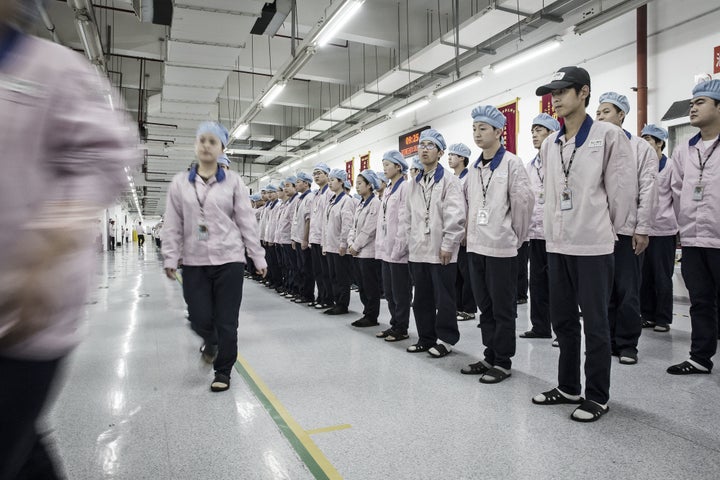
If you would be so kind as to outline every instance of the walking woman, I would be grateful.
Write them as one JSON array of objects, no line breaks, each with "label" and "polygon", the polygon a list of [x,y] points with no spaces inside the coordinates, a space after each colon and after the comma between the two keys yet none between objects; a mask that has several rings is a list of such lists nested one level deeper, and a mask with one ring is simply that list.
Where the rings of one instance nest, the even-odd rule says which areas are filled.
[{"label": "walking woman", "polygon": [[228,141],[228,132],[222,125],[212,122],[204,122],[198,127],[195,148],[198,163],[190,171],[177,174],[170,185],[167,196],[167,206],[163,231],[162,250],[166,275],[171,279],[175,278],[179,258],[183,258],[183,291],[192,328],[205,341],[201,350],[203,359],[214,364],[215,376],[211,386],[213,393],[229,389],[231,371],[237,356],[237,339],[238,315],[242,297],[243,276],[246,249],[255,264],[258,274],[265,276],[267,267],[264,250],[260,244],[257,224],[248,196],[249,192],[240,176],[231,171],[226,171],[218,167],[217,159]]}]

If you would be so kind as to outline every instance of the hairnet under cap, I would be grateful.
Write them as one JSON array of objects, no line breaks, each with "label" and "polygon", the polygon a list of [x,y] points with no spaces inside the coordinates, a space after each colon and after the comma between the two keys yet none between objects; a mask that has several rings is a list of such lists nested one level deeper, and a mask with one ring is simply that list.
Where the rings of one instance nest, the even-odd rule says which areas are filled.
[{"label": "hairnet under cap", "polygon": [[505,116],[496,107],[489,105],[482,105],[473,109],[471,113],[474,122],[480,122],[488,124],[497,129],[503,129],[507,121]]},{"label": "hairnet under cap", "polygon": [[666,141],[668,138],[668,131],[663,128],[653,124],[648,124],[642,129],[641,136],[649,135],[657,138],[662,141]]},{"label": "hairnet under cap", "polygon": [[449,154],[454,154],[459,156],[464,157],[469,159],[471,155],[471,151],[469,147],[462,143],[457,143],[449,146],[448,151]]},{"label": "hairnet under cap", "polygon": [[321,171],[327,174],[329,174],[331,171],[330,167],[325,163],[319,163],[314,166],[313,171]]},{"label": "hairnet under cap", "polygon": [[290,183],[294,186],[296,182],[299,179],[295,176],[289,176],[291,177],[287,177],[284,182],[286,183]]},{"label": "hairnet under cap", "polygon": [[271,184],[269,184],[263,189],[267,192],[277,192],[278,190],[279,189],[275,186]]},{"label": "hairnet under cap", "polygon": [[347,173],[345,170],[339,169],[332,169],[329,173],[329,177],[331,178],[335,178],[339,180],[343,183],[347,181]]},{"label": "hairnet under cap", "polygon": [[428,129],[421,132],[419,140],[420,144],[424,141],[431,141],[437,146],[439,150],[444,151],[446,148],[446,143],[444,138],[441,133],[434,129]]},{"label": "hairnet under cap", "polygon": [[560,123],[553,117],[546,113],[542,113],[535,117],[532,122],[532,126],[539,125],[551,131],[560,131]]},{"label": "hairnet under cap", "polygon": [[380,187],[379,183],[380,183],[376,173],[372,170],[366,169],[359,173],[359,176],[362,176],[366,180],[373,190],[378,190]]},{"label": "hairnet under cap", "polygon": [[414,168],[420,170],[424,170],[424,166],[421,163],[419,159],[419,157],[415,156],[412,160],[412,168]]},{"label": "hairnet under cap", "polygon": [[619,94],[615,92],[606,92],[601,95],[599,99],[599,104],[606,103],[610,103],[616,106],[622,110],[626,114],[628,114],[630,110],[630,104],[628,99],[626,96]]},{"label": "hairnet under cap", "polygon": [[375,171],[375,172],[377,176],[380,181],[385,183],[386,185],[389,184],[389,180],[385,174],[384,173],[384,172],[379,171]]},{"label": "hairnet under cap", "polygon": [[401,152],[397,150],[390,150],[383,154],[382,160],[391,162],[397,165],[401,166],[403,173],[407,173],[408,165]]},{"label": "hairnet under cap", "polygon": [[313,181],[312,177],[308,174],[304,172],[297,172],[296,176],[298,181],[299,180],[300,180],[305,182],[311,185]]},{"label": "hairnet under cap", "polygon": [[223,154],[218,158],[217,163],[221,165],[230,166],[230,162],[228,158],[225,154]]},{"label": "hairnet under cap", "polygon": [[227,129],[222,125],[216,122],[202,122],[198,127],[196,134],[197,138],[198,137],[203,134],[210,133],[217,137],[221,142],[223,146],[227,146],[229,138],[229,133]]}]

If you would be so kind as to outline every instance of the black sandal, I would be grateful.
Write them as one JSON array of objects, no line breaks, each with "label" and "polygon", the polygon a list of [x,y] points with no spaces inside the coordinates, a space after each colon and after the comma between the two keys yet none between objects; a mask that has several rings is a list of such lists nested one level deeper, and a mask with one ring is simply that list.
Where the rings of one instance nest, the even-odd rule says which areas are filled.
[{"label": "black sandal", "polygon": [[230,385],[230,380],[229,376],[222,374],[217,373],[215,376],[214,380],[211,385],[211,392],[220,392],[228,390]]},{"label": "black sandal", "polygon": [[468,365],[468,367],[464,367],[461,369],[461,373],[467,375],[481,375],[486,373],[491,367],[487,366],[485,362],[481,360],[481,361]]},{"label": "black sandal", "polygon": [[450,354],[452,350],[447,348],[444,344],[436,344],[428,350],[429,355],[435,358],[441,358]]},{"label": "black sandal", "polygon": [[375,334],[376,338],[385,338],[392,334],[394,332],[392,328],[390,328],[377,333]]},{"label": "black sandal", "polygon": [[388,342],[395,342],[405,340],[409,338],[409,335],[405,332],[393,331],[392,330],[386,338],[385,336],[385,341]]},{"label": "black sandal", "polygon": [[[548,405],[571,404],[581,405],[584,401],[584,400],[581,396],[578,400],[574,400],[567,397],[557,388],[555,388],[549,391],[544,392],[532,398],[532,403],[539,405]],[[543,395],[545,399],[541,401],[535,399],[539,395]]]},{"label": "black sandal", "polygon": [[710,369],[705,370],[701,370],[687,360],[682,363],[670,366],[667,370],[667,373],[675,375],[701,374],[710,374]]},{"label": "black sandal", "polygon": [[427,346],[419,344],[414,344],[407,347],[406,351],[410,353],[419,353],[428,351],[430,348],[430,346]]},{"label": "black sandal", "polygon": [[489,384],[494,384],[499,383],[511,376],[511,372],[506,372],[494,366],[486,372],[483,375],[479,380],[480,383]]},{"label": "black sandal", "polygon": [[[609,406],[602,407],[597,403],[593,401],[589,400],[585,400],[580,406],[575,409],[571,415],[571,420],[579,422],[588,423],[596,421],[601,417],[606,414],[609,410]],[[575,414],[580,411],[593,415],[588,419],[576,417]]]}]

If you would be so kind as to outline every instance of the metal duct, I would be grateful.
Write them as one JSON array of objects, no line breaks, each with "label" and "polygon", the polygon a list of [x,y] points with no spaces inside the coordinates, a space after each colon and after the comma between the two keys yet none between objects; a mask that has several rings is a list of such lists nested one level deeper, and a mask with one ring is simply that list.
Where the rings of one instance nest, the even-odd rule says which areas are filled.
[{"label": "metal duct", "polygon": [[160,25],[171,26],[173,13],[173,4],[172,0],[133,0],[132,3],[134,11],[141,22],[147,23],[151,23]]},{"label": "metal duct", "polygon": [[68,0],[68,5],[73,9],[75,16],[75,21],[78,32],[86,54],[91,63],[104,73],[106,72],[106,67],[105,58],[97,25],[91,0]]}]

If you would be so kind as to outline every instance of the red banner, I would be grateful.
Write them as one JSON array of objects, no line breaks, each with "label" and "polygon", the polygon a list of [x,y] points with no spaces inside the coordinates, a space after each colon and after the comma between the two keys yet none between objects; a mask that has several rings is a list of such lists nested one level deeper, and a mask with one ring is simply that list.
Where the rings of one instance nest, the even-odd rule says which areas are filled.
[{"label": "red banner", "polygon": [[368,151],[368,154],[360,156],[360,172],[369,169],[370,161],[370,154]]},{"label": "red banner", "polygon": [[552,104],[552,94],[546,94],[541,97],[540,106],[540,112],[545,113],[549,115],[558,120],[561,126],[565,123],[563,118],[558,118],[557,114]]},{"label": "red banner", "polygon": [[503,133],[503,137],[505,149],[515,154],[517,151],[517,135],[519,127],[518,98],[517,98],[512,102],[508,103],[501,106],[497,107],[499,111],[505,115],[506,119],[506,124]]},{"label": "red banner", "polygon": [[354,156],[352,160],[346,161],[346,171],[350,185],[354,185]]},{"label": "red banner", "polygon": [[714,63],[713,73],[715,74],[720,73],[720,46],[716,46],[714,49],[713,61]]}]

